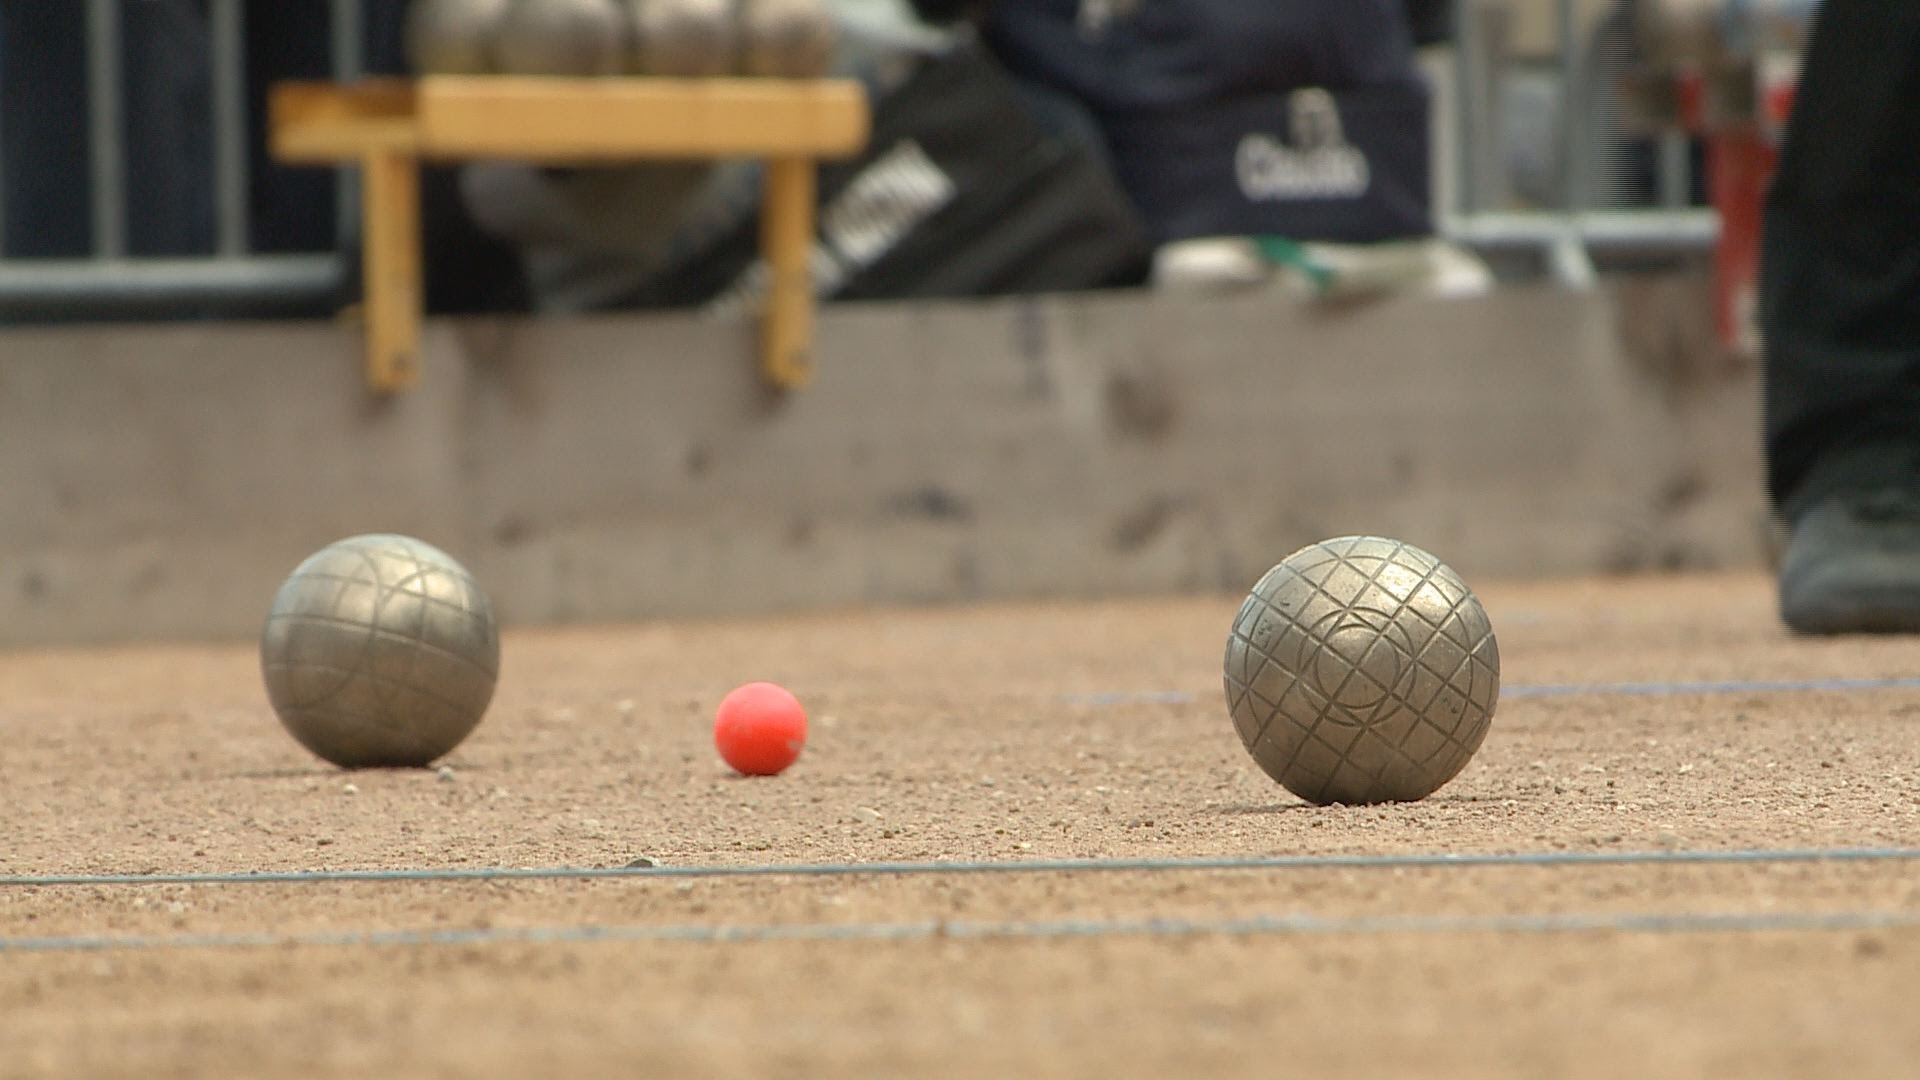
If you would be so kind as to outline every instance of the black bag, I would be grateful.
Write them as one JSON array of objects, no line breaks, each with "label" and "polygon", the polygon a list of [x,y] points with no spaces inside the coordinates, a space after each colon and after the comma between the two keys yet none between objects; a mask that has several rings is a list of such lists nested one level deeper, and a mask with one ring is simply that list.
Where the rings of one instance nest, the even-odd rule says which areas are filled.
[{"label": "black bag", "polygon": [[1305,89],[1286,94],[1264,93],[1176,109],[1146,110],[1108,116],[1107,128],[1121,180],[1147,218],[1156,242],[1214,236],[1280,235],[1300,240],[1358,243],[1426,236],[1432,233],[1427,89],[1420,81],[1335,91]]},{"label": "black bag", "polygon": [[[924,59],[905,81],[876,100],[870,146],[855,160],[822,164],[814,272],[816,292],[824,298],[873,299],[964,297],[1089,289],[1138,280],[1147,257],[1144,225],[1115,179],[1080,146],[1045,135],[1009,77],[981,49],[969,46]],[[677,246],[665,270],[631,300],[641,306],[677,306],[750,301],[764,284],[757,211]]]},{"label": "black bag", "polygon": [[1407,17],[1415,45],[1421,47],[1444,43],[1451,40],[1453,33],[1454,0],[1404,0]]}]

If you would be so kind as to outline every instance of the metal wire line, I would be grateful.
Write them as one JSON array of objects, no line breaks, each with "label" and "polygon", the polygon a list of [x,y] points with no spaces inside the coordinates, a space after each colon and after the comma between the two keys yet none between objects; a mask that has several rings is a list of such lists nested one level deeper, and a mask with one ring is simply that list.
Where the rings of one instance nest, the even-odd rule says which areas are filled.
[{"label": "metal wire line", "polygon": [[1249,857],[819,863],[632,867],[458,868],[262,871],[226,873],[0,875],[0,887],[85,887],[156,885],[296,885],[373,882],[537,881],[652,878],[855,877],[1056,873],[1126,873],[1339,870],[1676,865],[1740,865],[1834,863],[1884,863],[1920,861],[1920,848],[1866,847],[1862,848],[1605,852],[1434,853]]},{"label": "metal wire line", "polygon": [[1856,911],[1820,913],[1657,913],[1324,917],[1296,915],[1266,915],[1210,920],[1160,919],[1089,921],[859,923],[720,926],[573,926],[423,930],[326,931],[301,934],[221,933],[156,936],[87,936],[0,938],[0,953],[323,947],[406,947],[505,944],[554,945],[618,943],[746,944],[780,942],[909,942],[933,940],[1029,940],[1414,934],[1418,935],[1491,933],[1558,934],[1627,933],[1654,934],[1855,932],[1920,927],[1920,911]]}]

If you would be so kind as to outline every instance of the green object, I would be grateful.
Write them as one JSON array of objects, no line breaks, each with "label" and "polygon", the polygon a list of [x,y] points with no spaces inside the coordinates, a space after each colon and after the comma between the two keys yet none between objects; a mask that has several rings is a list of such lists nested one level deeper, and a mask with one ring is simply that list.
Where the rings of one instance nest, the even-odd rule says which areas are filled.
[{"label": "green object", "polygon": [[1291,269],[1303,275],[1317,293],[1326,293],[1335,286],[1338,276],[1334,269],[1315,257],[1304,245],[1285,237],[1268,235],[1252,237],[1254,244],[1261,257],[1272,265]]}]

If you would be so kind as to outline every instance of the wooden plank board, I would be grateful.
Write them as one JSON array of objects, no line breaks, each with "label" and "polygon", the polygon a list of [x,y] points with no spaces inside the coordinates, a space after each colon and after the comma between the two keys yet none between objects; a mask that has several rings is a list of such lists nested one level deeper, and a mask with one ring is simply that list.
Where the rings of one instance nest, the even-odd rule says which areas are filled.
[{"label": "wooden plank board", "polygon": [[810,263],[814,240],[814,212],[817,184],[814,162],[805,158],[777,158],[768,164],[762,220],[762,252],[771,273],[764,314],[762,371],[769,384],[784,390],[798,389],[811,380],[814,302]]},{"label": "wooden plank board", "polygon": [[417,141],[413,119],[415,96],[413,84],[408,80],[380,79],[348,84],[328,82],[290,82],[275,84],[269,94],[269,134],[273,156],[289,163],[328,163],[357,162],[372,151],[411,151]]},{"label": "wooden plank board", "polygon": [[294,82],[275,84],[268,99],[273,154],[286,162],[356,161],[369,151],[410,150],[438,158],[499,157],[527,160],[628,160],[653,157],[704,158],[743,156],[839,157],[857,153],[870,133],[870,110],[861,86],[850,80],[797,81],[753,79],[573,79],[526,77],[431,77],[417,81],[380,79],[352,83]]},{"label": "wooden plank board", "polygon": [[523,160],[569,161],[780,156],[837,157],[857,153],[869,136],[869,107],[862,86],[850,80],[795,81],[751,79],[573,79],[530,77],[431,77],[419,80],[416,119],[422,155],[438,157],[505,157]]},{"label": "wooden plank board", "polygon": [[363,165],[365,213],[363,229],[367,377],[370,388],[388,394],[411,387],[418,377],[424,294],[418,162],[402,152],[368,154]]}]

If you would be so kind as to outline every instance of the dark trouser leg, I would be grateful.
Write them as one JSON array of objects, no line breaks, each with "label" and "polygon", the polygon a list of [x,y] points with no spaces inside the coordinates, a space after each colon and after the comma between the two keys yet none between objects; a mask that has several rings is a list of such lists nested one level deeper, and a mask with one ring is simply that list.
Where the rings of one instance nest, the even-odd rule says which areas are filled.
[{"label": "dark trouser leg", "polygon": [[1834,493],[1893,487],[1920,488],[1920,0],[1826,0],[1815,29],[1787,142],[1767,210],[1763,257],[1762,312],[1767,341],[1766,440],[1770,487],[1776,505],[1790,521]]}]

